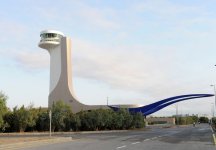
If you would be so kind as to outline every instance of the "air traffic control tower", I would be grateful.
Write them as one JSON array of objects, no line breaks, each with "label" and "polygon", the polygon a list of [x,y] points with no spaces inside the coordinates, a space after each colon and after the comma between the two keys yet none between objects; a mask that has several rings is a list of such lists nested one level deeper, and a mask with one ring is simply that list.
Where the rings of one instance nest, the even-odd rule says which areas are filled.
[{"label": "air traffic control tower", "polygon": [[38,45],[41,48],[48,50],[48,51],[50,55],[50,84],[48,102],[48,106],[51,107],[54,102],[61,100],[68,104],[72,107],[72,112],[76,113],[82,110],[89,110],[102,108],[107,109],[109,108],[105,105],[104,106],[98,105],[86,105],[79,102],[76,97],[73,90],[72,81],[72,75],[71,54],[71,38],[67,37],[61,32],[53,30],[45,30],[40,33],[40,35],[41,39]]}]

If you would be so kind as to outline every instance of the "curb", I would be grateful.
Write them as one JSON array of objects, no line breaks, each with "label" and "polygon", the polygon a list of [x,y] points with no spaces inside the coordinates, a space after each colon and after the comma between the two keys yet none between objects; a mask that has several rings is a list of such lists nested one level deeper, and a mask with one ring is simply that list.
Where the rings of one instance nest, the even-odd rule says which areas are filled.
[{"label": "curb", "polygon": [[[129,130],[109,130],[105,131],[86,131],[70,132],[52,132],[52,135],[62,135],[77,134],[87,134],[92,133],[96,134],[105,133],[117,133],[131,131]],[[0,133],[0,137],[9,136],[25,136],[30,135],[28,136],[32,135],[37,136],[43,135],[44,136],[49,136],[49,132],[24,132],[22,133]]]}]

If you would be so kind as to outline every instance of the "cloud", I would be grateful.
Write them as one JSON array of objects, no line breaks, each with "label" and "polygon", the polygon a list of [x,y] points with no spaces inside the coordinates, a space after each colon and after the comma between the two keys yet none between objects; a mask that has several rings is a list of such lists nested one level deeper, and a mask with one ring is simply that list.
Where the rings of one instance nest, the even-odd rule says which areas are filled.
[{"label": "cloud", "polygon": [[[105,45],[106,46],[89,43],[91,42],[75,39],[73,41],[73,55],[72,53],[73,63],[74,75],[79,77],[97,80],[101,82],[104,82],[114,87],[118,88],[133,89],[138,90],[144,87],[149,87],[155,80],[162,81],[166,73],[168,68],[173,67],[168,63],[174,59],[170,56],[167,56],[165,60],[164,57],[156,56],[152,53],[147,52],[150,50],[157,50],[159,47],[149,46],[130,46],[132,47],[120,46],[112,47]],[[48,68],[49,62],[49,57],[48,53],[44,51],[42,52],[37,51],[37,52],[25,51],[18,53],[14,56],[19,65],[23,66],[27,69],[41,69]],[[160,64],[160,66],[165,68],[158,68],[158,64]],[[170,47],[165,50],[169,51]]]},{"label": "cloud", "polygon": [[77,15],[83,19],[91,25],[96,27],[100,27],[106,29],[118,29],[120,27],[116,20],[115,22],[114,19],[116,15],[116,11],[110,8],[99,8],[88,5],[86,3],[78,2],[79,3],[75,3],[78,5],[79,9],[77,12]]},{"label": "cloud", "polygon": [[31,70],[31,71],[35,70],[48,69],[49,67],[49,55],[44,53],[48,53],[46,52],[36,52],[22,51],[24,52],[17,53],[14,57],[19,66],[25,68],[27,70]]},{"label": "cloud", "polygon": [[215,20],[213,16],[214,12],[211,11],[208,6],[210,4],[206,3],[201,4],[187,3],[182,3],[169,1],[165,0],[164,1],[156,0],[154,1],[148,0],[139,3],[135,3],[131,6],[131,10],[132,8],[135,16],[136,12],[140,16],[138,20],[136,21],[143,25],[143,26],[147,26],[155,28],[158,33],[161,34],[161,33],[165,35],[167,34],[171,34],[177,37],[176,35],[187,32],[192,32],[196,31],[201,33],[206,34],[205,31],[208,32],[209,30],[213,30],[215,25]]},{"label": "cloud", "polygon": [[[49,9],[49,13],[47,13],[47,8],[49,4],[49,2],[44,5],[41,3],[42,6],[33,8],[35,9],[35,10],[45,22],[47,20],[53,21],[54,20],[59,20],[58,24],[61,24],[65,26],[70,26],[70,27],[74,25],[77,26],[82,26],[83,28],[96,29],[100,29],[105,30],[103,29],[110,30],[115,30],[120,28],[120,26],[118,22],[115,18],[116,18],[116,10],[115,10],[111,8],[104,7],[106,8],[96,7],[91,5],[86,2],[78,1],[69,1],[65,3],[68,6],[62,6],[62,2],[61,4],[60,2],[58,7],[55,6]],[[61,13],[59,13],[59,10],[61,10]],[[66,25],[64,24],[67,23]]]},{"label": "cloud", "polygon": [[[19,42],[23,40],[24,39],[26,34],[25,34],[27,31],[27,27],[25,25],[12,21],[8,20],[4,20],[4,18],[2,18],[0,24],[0,28],[3,30],[0,30],[0,34],[3,36],[0,36],[0,43],[5,45],[5,43],[11,43],[11,39],[15,44],[15,42]],[[0,49],[0,51],[3,51],[3,49]]]},{"label": "cloud", "polygon": [[165,1],[156,0],[152,1],[151,0],[147,0],[140,3],[133,4],[134,11],[135,10],[136,10],[140,12],[148,12],[161,16],[174,16],[190,12],[191,13],[195,12],[195,13],[199,12],[200,8],[196,6],[192,5],[182,5],[182,4],[165,0]]},{"label": "cloud", "polygon": [[[166,83],[171,83],[177,86],[179,83],[173,78],[177,75],[173,72],[177,71],[174,63],[176,58],[175,52],[175,48],[170,47],[144,46],[128,46],[130,47],[122,46],[113,47],[105,46],[97,46],[84,41],[74,40],[74,46],[73,50],[74,66],[74,72],[76,76],[97,80],[109,84],[112,88],[116,88],[135,91],[143,93],[148,93],[148,92],[156,94],[158,90],[152,91],[157,87],[162,87],[171,88],[171,86]],[[165,89],[159,89],[159,94],[167,90]],[[157,50],[159,54],[157,56],[156,52]],[[161,53],[162,50],[165,53]],[[151,91],[148,89],[152,89]]]}]

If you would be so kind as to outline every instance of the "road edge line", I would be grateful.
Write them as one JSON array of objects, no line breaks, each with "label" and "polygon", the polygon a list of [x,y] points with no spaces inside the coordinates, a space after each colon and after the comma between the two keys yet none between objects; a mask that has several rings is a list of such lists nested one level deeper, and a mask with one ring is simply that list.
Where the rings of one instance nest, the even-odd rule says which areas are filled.
[{"label": "road edge line", "polygon": [[211,127],[212,135],[214,144],[216,147],[216,140],[215,133],[212,127],[211,125]]},{"label": "road edge line", "polygon": [[216,145],[216,138],[214,132],[212,135],[213,137],[214,145]]}]

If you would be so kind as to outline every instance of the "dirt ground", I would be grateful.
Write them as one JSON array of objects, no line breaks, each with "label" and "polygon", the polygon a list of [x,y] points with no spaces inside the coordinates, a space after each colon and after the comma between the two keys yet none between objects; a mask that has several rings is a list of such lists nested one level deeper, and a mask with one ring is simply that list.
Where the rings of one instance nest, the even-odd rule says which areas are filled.
[{"label": "dirt ground", "polygon": [[[48,137],[0,137],[0,145],[3,144],[9,144],[23,142],[37,141],[42,140],[50,139],[49,135]],[[50,137],[53,138],[55,137]]]}]

